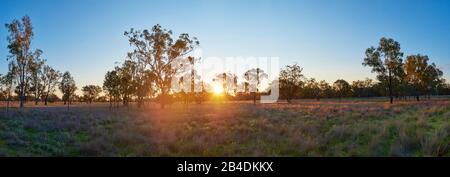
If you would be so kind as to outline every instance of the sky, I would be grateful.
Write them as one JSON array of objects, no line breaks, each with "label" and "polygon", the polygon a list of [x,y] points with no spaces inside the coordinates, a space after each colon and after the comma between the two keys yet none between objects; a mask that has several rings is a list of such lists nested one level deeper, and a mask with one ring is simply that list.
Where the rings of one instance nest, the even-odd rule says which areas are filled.
[{"label": "sky", "polygon": [[182,32],[198,38],[205,60],[209,57],[279,57],[281,66],[295,63],[303,67],[305,76],[332,82],[340,78],[349,81],[375,77],[370,68],[362,66],[365,49],[371,46],[376,46],[381,37],[391,37],[400,43],[405,56],[418,53],[428,55],[444,72],[444,78],[450,81],[450,1],[444,0],[291,0],[166,0],[162,1],[138,0],[1,0],[0,5],[0,73],[7,72],[7,31],[3,24],[9,23],[14,19],[19,19],[25,15],[29,15],[33,23],[35,35],[31,46],[44,50],[43,56],[48,64],[61,71],[70,71],[74,77],[78,87],[89,84],[102,85],[105,73],[125,59],[126,55],[131,49],[123,33],[131,28],[140,29],[149,29],[156,24],[173,31],[175,37]]}]

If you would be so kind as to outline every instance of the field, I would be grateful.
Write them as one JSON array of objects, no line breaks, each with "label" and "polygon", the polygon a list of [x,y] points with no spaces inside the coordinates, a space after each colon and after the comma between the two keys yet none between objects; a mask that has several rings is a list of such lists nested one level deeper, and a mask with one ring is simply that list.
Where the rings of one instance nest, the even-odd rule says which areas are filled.
[{"label": "field", "polygon": [[174,104],[162,110],[157,105],[148,105],[139,109],[134,106],[110,110],[108,104],[76,104],[68,110],[64,105],[52,105],[48,107],[27,105],[22,111],[12,107],[7,113],[5,108],[0,108],[0,156],[450,156],[450,101],[446,99],[416,102],[412,101],[398,102],[392,105],[380,100],[349,100],[301,101],[291,104],[282,103],[276,104],[262,104],[254,105],[249,102],[236,102],[193,104],[188,106],[180,104]]}]

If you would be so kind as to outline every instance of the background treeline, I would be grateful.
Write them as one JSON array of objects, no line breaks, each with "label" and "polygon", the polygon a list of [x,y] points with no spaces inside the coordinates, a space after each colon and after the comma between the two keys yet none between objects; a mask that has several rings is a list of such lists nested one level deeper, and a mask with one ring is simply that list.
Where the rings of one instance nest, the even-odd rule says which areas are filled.
[{"label": "background treeline", "polygon": [[[68,106],[74,102],[109,102],[111,107],[121,105],[127,105],[131,102],[136,102],[138,106],[151,102],[157,102],[162,106],[177,101],[188,103],[193,102],[200,103],[211,100],[218,99],[214,92],[214,83],[220,83],[223,91],[219,100],[252,100],[255,104],[262,94],[270,94],[270,90],[265,86],[261,86],[262,81],[267,80],[268,76],[261,68],[254,68],[247,71],[241,76],[234,73],[218,73],[212,81],[204,81],[194,68],[200,59],[190,55],[194,49],[200,45],[198,39],[182,32],[176,39],[171,31],[163,28],[159,25],[155,25],[151,30],[137,30],[131,29],[124,34],[133,50],[129,53],[122,64],[105,73],[103,86],[89,85],[81,87],[82,95],[76,95],[77,86],[69,71],[62,73],[48,65],[46,60],[41,58],[43,50],[31,48],[31,42],[33,38],[33,29],[30,17],[26,16],[19,20],[15,20],[5,25],[9,32],[7,37],[9,53],[7,59],[8,63],[8,72],[0,77],[0,98],[10,104],[10,101],[19,101],[21,108],[26,101],[31,101],[35,104],[62,101]],[[280,99],[284,99],[290,102],[294,99],[317,99],[355,97],[376,97],[389,96],[392,103],[395,98],[405,100],[414,97],[418,102],[422,96],[428,98],[432,95],[450,95],[450,85],[442,78],[443,72],[425,55],[420,54],[403,57],[399,43],[393,39],[381,38],[377,47],[371,47],[367,49],[362,64],[372,68],[372,72],[377,74],[377,80],[368,79],[349,82],[343,79],[339,79],[332,83],[304,76],[303,69],[298,64],[284,66],[281,71],[278,80],[270,82],[269,86],[273,83],[279,83],[280,93]],[[56,93],[58,89],[61,93],[59,99]]]}]

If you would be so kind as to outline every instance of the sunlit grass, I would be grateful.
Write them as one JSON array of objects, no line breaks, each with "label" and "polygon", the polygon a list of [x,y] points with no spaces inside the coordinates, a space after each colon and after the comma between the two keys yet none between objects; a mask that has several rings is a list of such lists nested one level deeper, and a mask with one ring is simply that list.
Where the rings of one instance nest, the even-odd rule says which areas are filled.
[{"label": "sunlit grass", "polygon": [[361,102],[347,101],[335,102],[331,101],[321,102],[308,101],[295,104],[266,104],[254,105],[250,102],[231,102],[195,104],[187,106],[178,103],[161,110],[155,103],[139,109],[134,106],[110,111],[107,104],[83,105],[74,105],[69,112],[64,106],[44,108],[27,108],[21,111],[13,107],[8,114],[0,108],[0,155],[7,156],[449,156],[450,109],[448,101],[399,102],[393,105],[382,102]]}]

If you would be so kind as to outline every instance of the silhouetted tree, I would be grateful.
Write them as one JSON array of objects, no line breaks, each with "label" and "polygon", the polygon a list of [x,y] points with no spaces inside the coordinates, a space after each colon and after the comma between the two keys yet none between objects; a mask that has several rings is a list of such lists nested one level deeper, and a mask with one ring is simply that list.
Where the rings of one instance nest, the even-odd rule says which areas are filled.
[{"label": "silhouetted tree", "polygon": [[6,111],[8,112],[11,99],[12,99],[12,93],[14,90],[14,86],[16,79],[16,73],[15,75],[16,70],[15,65],[14,66],[11,62],[8,66],[9,68],[8,73],[1,77],[1,82],[2,84],[5,88],[5,94],[7,103],[6,107]]},{"label": "silhouetted tree", "polygon": [[94,85],[87,85],[83,87],[82,88],[84,100],[88,103],[91,104],[93,100],[94,100],[98,97],[102,90],[100,86]]},{"label": "silhouetted tree", "polygon": [[61,73],[57,70],[56,70],[51,67],[47,65],[44,65],[42,73],[41,78],[43,85],[43,90],[44,104],[47,105],[48,101],[48,97],[55,92],[56,87],[59,83],[59,79],[61,78]]},{"label": "silhouetted tree", "polygon": [[268,76],[264,71],[259,68],[247,70],[244,74],[244,78],[246,81],[250,86],[251,87],[250,92],[253,93],[253,99],[255,105],[256,103],[256,99],[259,93],[259,87],[262,79],[267,79],[268,77]]},{"label": "silhouetted tree", "polygon": [[296,64],[292,65],[288,65],[284,68],[286,69],[281,70],[279,79],[280,89],[280,94],[285,97],[286,101],[290,103],[292,98],[294,98],[296,93],[303,87],[304,83],[303,79],[304,77],[302,73],[303,69],[304,68],[302,68]]},{"label": "silhouetted tree", "polygon": [[333,90],[329,83],[328,84],[325,80],[321,80],[323,81],[320,81],[318,85],[320,90],[320,96],[323,98],[331,98],[333,95]]},{"label": "silhouetted tree", "polygon": [[416,97],[416,101],[420,101],[419,95],[420,96],[420,91],[424,92],[425,91],[427,86],[425,82],[426,73],[425,73],[428,66],[428,56],[423,56],[419,54],[417,55],[413,55],[407,56],[405,63],[406,78],[408,83],[412,85],[414,88],[414,93],[413,93]]},{"label": "silhouetted tree", "polygon": [[60,83],[59,88],[63,95],[63,98],[64,104],[68,104],[67,105],[68,110],[70,106],[72,100],[71,100],[74,95],[77,88],[74,80],[70,73],[67,71],[62,75],[62,79]]},{"label": "silhouetted tree", "polygon": [[33,63],[35,61],[35,57],[40,53],[40,50],[32,51],[31,46],[31,41],[33,37],[33,29],[31,21],[28,16],[24,16],[21,21],[17,20],[13,20],[10,24],[5,25],[8,30],[9,34],[7,38],[8,42],[9,42],[8,47],[10,55],[8,56],[8,60],[12,60],[12,64],[16,67],[13,67],[17,70],[13,73],[17,75],[17,90],[20,102],[20,107],[22,108],[26,99],[26,93],[28,92],[30,73],[31,75],[30,67],[30,63]]},{"label": "silhouetted tree", "polygon": [[439,85],[444,82],[445,82],[443,78],[442,80],[443,72],[433,63],[430,65],[428,65],[425,71],[424,82],[426,83],[427,87],[426,86],[426,91],[428,95],[428,99],[430,99],[430,95],[434,92],[432,91],[436,91],[438,86]]},{"label": "silhouetted tree", "polygon": [[117,68],[116,70],[110,71],[109,71],[106,73],[103,85],[103,89],[107,94],[109,98],[110,106],[111,109],[112,107],[112,101],[117,102],[117,100],[120,96],[120,77],[119,79]]},{"label": "silhouetted tree", "polygon": [[307,94],[307,97],[312,98],[313,98],[319,101],[321,96],[321,90],[318,82],[316,82],[316,79],[312,78],[311,78],[306,81],[306,84],[304,93]]},{"label": "silhouetted tree", "polygon": [[400,50],[400,44],[396,41],[390,38],[384,38],[384,37],[380,39],[379,45],[377,48],[371,47],[367,49],[365,53],[367,55],[364,59],[363,65],[372,67],[372,72],[378,73],[377,78],[378,80],[386,85],[389,91],[390,103],[393,104],[393,91],[396,84],[400,82],[404,74],[402,60],[401,58],[403,54]]}]

